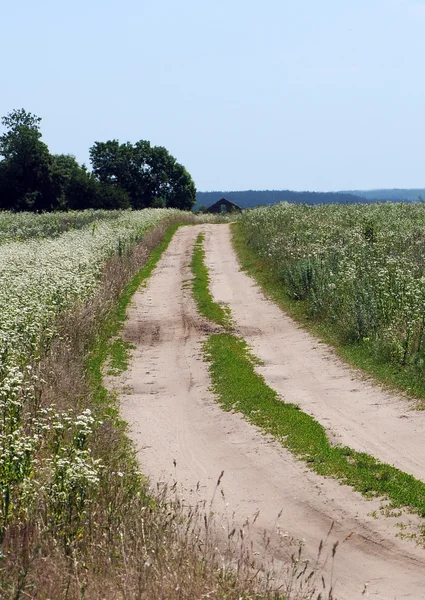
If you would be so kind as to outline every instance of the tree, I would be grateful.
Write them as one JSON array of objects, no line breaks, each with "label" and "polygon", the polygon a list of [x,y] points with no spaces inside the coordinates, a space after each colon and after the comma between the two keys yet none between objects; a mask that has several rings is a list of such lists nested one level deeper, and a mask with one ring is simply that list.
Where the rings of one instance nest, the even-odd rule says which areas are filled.
[{"label": "tree", "polygon": [[76,180],[80,179],[84,180],[87,176],[87,172],[85,168],[80,166],[73,155],[60,154],[60,155],[52,155],[52,177],[56,195],[58,207],[63,210],[69,209],[69,195]]},{"label": "tree", "polygon": [[131,208],[129,194],[123,188],[106,184],[99,183],[97,192],[98,202],[98,208],[108,209],[127,209]]},{"label": "tree", "polygon": [[184,167],[177,162],[164,147],[156,146],[151,146],[150,142],[142,139],[133,145],[128,142],[121,145],[118,140],[110,140],[106,142],[96,142],[89,151],[94,174],[100,182],[111,185],[126,191],[129,197],[132,208],[139,209],[151,206],[162,206],[173,207],[190,210],[196,201],[196,189],[191,177]]},{"label": "tree", "polygon": [[188,171],[179,163],[175,162],[169,176],[169,186],[168,193],[166,197],[166,203],[167,207],[179,208],[185,210],[191,210],[196,201],[196,187]]},{"label": "tree", "polygon": [[0,138],[0,156],[4,158],[1,162],[0,193],[0,208],[6,208],[16,210],[33,210],[38,211],[51,210],[57,207],[57,198],[52,175],[52,158],[49,152],[47,145],[42,142],[39,127],[41,118],[26,112],[23,108],[11,112],[0,120],[7,130]]},{"label": "tree", "polygon": [[73,155],[54,155],[54,177],[55,183],[59,197],[59,204],[61,209],[82,210],[90,208],[97,209],[125,209],[130,207],[129,197],[125,190],[116,186],[103,182],[98,181],[94,175],[88,172],[85,166],[80,166]]},{"label": "tree", "polygon": [[41,138],[40,128],[41,118],[28,112],[23,109],[16,109],[5,116],[1,118],[1,123],[8,130],[0,138],[0,155],[7,159],[14,155],[19,150],[17,143],[21,135],[27,135],[30,131],[33,139],[37,139]]},{"label": "tree", "polygon": [[195,186],[189,174],[164,147],[152,146],[149,141],[141,140],[133,145],[128,142],[121,145],[117,139],[102,143],[96,142],[90,150],[93,173],[89,173],[84,165],[80,166],[74,156],[67,154],[51,155],[47,146],[41,139],[40,125],[41,118],[23,109],[18,109],[9,113],[0,120],[6,131],[0,136],[0,209],[39,211],[97,208],[108,209],[158,207],[173,207],[190,210],[194,204],[196,197]]}]

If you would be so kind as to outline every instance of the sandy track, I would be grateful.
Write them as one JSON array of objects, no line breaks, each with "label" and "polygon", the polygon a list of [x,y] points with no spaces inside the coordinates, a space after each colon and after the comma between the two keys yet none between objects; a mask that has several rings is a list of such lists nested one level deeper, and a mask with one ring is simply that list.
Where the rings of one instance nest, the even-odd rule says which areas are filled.
[{"label": "sandy track", "polygon": [[[331,524],[335,523],[329,544],[340,541],[334,568],[337,594],[339,599],[374,598],[384,600],[407,598],[418,600],[425,597],[425,552],[412,542],[396,538],[395,519],[386,518],[374,519],[370,514],[379,504],[367,501],[347,487],[313,474],[276,443],[265,438],[237,414],[223,413],[209,393],[209,380],[200,345],[210,327],[196,313],[187,282],[190,277],[188,266],[195,237],[201,228],[208,233],[208,260],[214,270],[215,283],[222,278],[228,261],[235,260],[228,248],[228,229],[221,226],[182,227],[176,234],[145,289],[136,294],[126,329],[126,337],[137,345],[131,366],[121,383],[123,415],[131,425],[143,472],[151,478],[152,483],[177,479],[187,499],[212,499],[218,475],[224,470],[223,484],[225,504],[218,493],[213,503],[216,512],[223,515],[223,523],[234,514],[235,522],[241,523],[261,511],[252,532],[261,553],[261,531],[274,532],[271,550],[277,560],[284,558],[284,549],[279,542],[278,529],[297,539],[305,538],[307,555],[314,557],[320,540],[326,536]],[[222,288],[223,299],[237,309],[237,278],[231,275],[228,290],[222,281],[214,284],[214,292]],[[365,582],[368,586],[366,594],[362,596]],[[220,248],[215,249],[215,235]]]}]

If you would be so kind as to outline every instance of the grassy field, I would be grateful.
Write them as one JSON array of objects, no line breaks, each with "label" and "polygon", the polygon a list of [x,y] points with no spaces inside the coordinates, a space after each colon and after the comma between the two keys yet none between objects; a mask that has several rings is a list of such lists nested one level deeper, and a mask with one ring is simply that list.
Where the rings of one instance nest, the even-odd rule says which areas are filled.
[{"label": "grassy field", "polygon": [[264,289],[292,315],[312,331],[335,346],[342,357],[387,384],[397,387],[418,398],[425,399],[425,236],[425,206],[400,204],[349,206],[336,205],[312,207],[282,204],[246,212],[234,227],[234,243],[243,266],[257,279]]}]

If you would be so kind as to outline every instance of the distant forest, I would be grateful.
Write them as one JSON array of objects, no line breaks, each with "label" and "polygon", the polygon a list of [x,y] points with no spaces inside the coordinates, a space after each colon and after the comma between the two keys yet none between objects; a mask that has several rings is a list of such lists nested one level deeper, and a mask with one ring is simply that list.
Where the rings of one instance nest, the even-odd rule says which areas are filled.
[{"label": "distant forest", "polygon": [[256,191],[252,190],[242,191],[225,191],[197,192],[197,200],[195,208],[207,207],[223,197],[243,208],[251,208],[256,206],[273,204],[285,201],[292,203],[311,204],[328,204],[339,203],[343,204],[385,202],[390,201],[399,201],[416,202],[425,200],[425,189],[392,189],[388,190],[360,191],[322,192],[299,192],[287,190],[266,190]]},{"label": "distant forest", "polygon": [[425,201],[425,189],[421,188],[415,189],[380,189],[365,191],[348,191],[344,193],[357,195],[372,201],[393,201],[421,202]]}]

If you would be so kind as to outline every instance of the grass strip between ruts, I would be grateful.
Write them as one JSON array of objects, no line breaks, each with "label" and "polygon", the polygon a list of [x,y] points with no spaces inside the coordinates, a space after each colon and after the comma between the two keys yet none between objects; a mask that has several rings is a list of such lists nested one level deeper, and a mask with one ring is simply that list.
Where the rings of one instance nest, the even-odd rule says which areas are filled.
[{"label": "grass strip between ruts", "polygon": [[192,283],[192,291],[199,310],[202,315],[227,329],[231,329],[231,317],[229,307],[223,307],[214,301],[209,289],[209,283],[210,281],[207,267],[205,265],[205,252],[203,246],[205,235],[201,232],[196,239],[192,256],[191,268],[194,276]]},{"label": "grass strip between ruts", "polygon": [[272,435],[294,454],[306,462],[311,469],[321,475],[333,477],[367,496],[387,496],[394,507],[409,506],[418,512],[421,517],[425,516],[425,484],[411,476],[364,453],[357,452],[346,447],[330,445],[324,428],[310,416],[302,411],[296,405],[282,402],[277,393],[266,384],[263,377],[255,372],[255,365],[258,361],[251,354],[244,340],[228,333],[212,334],[204,344],[205,353],[208,361],[213,390],[217,394],[218,401],[224,410],[234,410],[243,414],[247,420],[260,428],[264,432]]},{"label": "grass strip between ruts", "polygon": [[[242,413],[248,421],[257,426],[264,432],[270,434],[295,455],[307,463],[312,470],[321,475],[331,477],[351,486],[365,496],[381,496],[389,498],[394,507],[408,506],[417,511],[420,516],[425,517],[425,484],[412,476],[384,463],[365,453],[357,452],[347,447],[331,445],[323,426],[293,404],[283,402],[275,391],[267,385],[263,377],[254,370],[259,361],[254,357],[243,339],[230,333],[211,334],[204,344],[204,352],[207,360],[213,389],[222,408],[228,411],[232,410]],[[193,249],[192,270],[194,276],[193,291],[199,310],[203,315],[219,324],[231,322],[231,310],[227,308],[224,319],[221,306],[214,301],[209,289],[209,274],[204,262],[205,252],[203,248],[204,234],[200,234]]]}]

